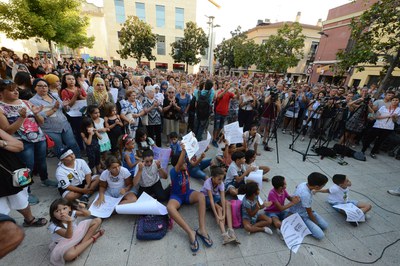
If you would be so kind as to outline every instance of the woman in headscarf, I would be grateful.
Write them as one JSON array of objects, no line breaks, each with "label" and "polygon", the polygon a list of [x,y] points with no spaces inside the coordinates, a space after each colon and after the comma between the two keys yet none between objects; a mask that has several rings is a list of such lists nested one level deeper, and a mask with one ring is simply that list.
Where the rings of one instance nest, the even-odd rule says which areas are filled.
[{"label": "woman in headscarf", "polygon": [[104,107],[107,102],[115,103],[114,102],[113,97],[110,92],[107,91],[104,80],[101,78],[95,78],[93,81],[93,88],[94,88],[93,92],[88,94],[87,99],[87,105],[97,105],[100,111],[100,116],[104,118]]}]

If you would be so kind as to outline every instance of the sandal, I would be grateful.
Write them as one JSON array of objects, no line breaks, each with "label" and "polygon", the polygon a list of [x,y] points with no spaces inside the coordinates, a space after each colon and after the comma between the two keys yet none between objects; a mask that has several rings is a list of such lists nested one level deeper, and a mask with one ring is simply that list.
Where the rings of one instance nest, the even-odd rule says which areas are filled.
[{"label": "sandal", "polygon": [[195,235],[195,239],[194,241],[190,243],[190,248],[193,253],[197,252],[199,249],[199,243],[197,238],[197,234]]},{"label": "sandal", "polygon": [[99,235],[97,237],[93,236],[92,235],[93,242],[94,244],[97,240],[97,239],[104,235],[105,231],[104,229],[100,229],[95,235]]},{"label": "sandal", "polygon": [[32,217],[34,218],[30,221],[29,222],[24,219],[23,227],[41,227],[46,225],[48,221],[46,220],[48,219],[42,218],[38,218]]},{"label": "sandal", "polygon": [[196,231],[196,235],[200,237],[200,238],[207,247],[211,247],[213,245],[213,241],[211,239],[209,235],[205,236],[201,235],[198,231],[197,229]]}]

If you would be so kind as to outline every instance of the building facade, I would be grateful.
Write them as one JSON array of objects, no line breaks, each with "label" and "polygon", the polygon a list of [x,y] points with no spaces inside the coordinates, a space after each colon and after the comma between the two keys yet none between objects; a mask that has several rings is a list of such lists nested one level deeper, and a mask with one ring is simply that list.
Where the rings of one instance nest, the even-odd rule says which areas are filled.
[{"label": "building facade", "polygon": [[[303,58],[299,62],[296,67],[290,68],[287,71],[287,77],[291,79],[295,82],[303,81],[307,81],[308,75],[307,70],[309,66],[314,60],[315,54],[317,50],[319,43],[320,35],[317,33],[320,32],[322,28],[321,21],[318,21],[316,25],[300,24],[303,28],[302,33],[306,37],[304,43],[303,54]],[[256,44],[261,44],[265,42],[271,35],[277,35],[278,29],[282,27],[285,23],[290,24],[294,22],[284,22],[270,23],[268,19],[264,21],[259,21],[258,25],[251,29],[246,32],[247,38],[255,41]],[[299,11],[296,18],[296,22],[299,22],[301,13]],[[250,69],[254,70],[257,68],[253,67]]]}]

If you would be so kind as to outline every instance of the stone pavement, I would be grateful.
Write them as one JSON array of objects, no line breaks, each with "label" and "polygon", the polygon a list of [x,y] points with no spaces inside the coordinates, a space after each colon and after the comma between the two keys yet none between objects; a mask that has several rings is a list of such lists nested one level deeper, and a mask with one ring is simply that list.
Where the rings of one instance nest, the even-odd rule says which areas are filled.
[{"label": "stone pavement", "polygon": [[[69,265],[231,265],[285,265],[289,258],[289,250],[274,231],[274,235],[270,236],[263,233],[249,235],[242,229],[235,230],[242,245],[222,245],[222,238],[211,212],[207,212],[206,220],[209,233],[214,242],[213,248],[206,248],[200,241],[200,250],[195,256],[190,252],[188,240],[184,231],[175,224],[172,230],[161,241],[137,241],[135,234],[136,217],[129,215],[115,215],[103,221],[102,227],[106,230],[106,234]],[[320,171],[319,166],[331,176],[336,173],[343,173],[351,178],[353,185],[351,189],[364,193],[382,207],[400,213],[400,198],[390,195],[385,191],[400,185],[400,162],[384,154],[375,159],[367,157],[367,163],[347,158],[348,165],[340,166],[337,161],[326,158],[322,160],[318,157],[310,157],[306,162],[302,162],[302,156],[288,149],[292,136],[278,133],[280,162],[276,164],[275,142],[269,143],[274,149],[273,153],[262,151],[257,160],[258,165],[267,165],[271,167],[270,177],[278,174],[286,177],[289,193],[293,192],[296,185],[306,180],[307,175],[314,171]],[[327,194],[317,194],[314,199],[313,208],[330,223],[324,240],[318,241],[308,236],[303,241],[333,250],[354,260],[367,262],[375,260],[385,246],[400,238],[400,220],[398,215],[391,214],[381,209],[374,204],[371,213],[371,219],[356,228],[345,222],[345,218],[330,207],[326,200]],[[48,245],[50,241],[50,235],[45,227],[25,229],[26,238],[18,248],[0,261],[0,265],[49,265],[49,256]],[[357,265],[325,250],[312,246],[302,245],[297,253],[292,256],[290,265]],[[33,186],[33,191],[40,199],[40,203],[32,208],[33,215],[49,218],[48,209],[51,202],[59,196],[56,189],[41,187],[36,176],[37,181]],[[400,258],[398,253],[400,242],[386,250],[384,257],[374,265],[400,265]],[[192,228],[197,228],[197,208],[193,206],[185,206],[180,209],[183,215]],[[56,167],[57,159],[48,159],[49,173],[52,178]],[[265,182],[260,196],[265,199],[272,185]],[[305,142],[296,142],[295,147],[304,151],[308,143],[307,138]],[[201,187],[201,182],[191,179],[191,186],[198,191]],[[21,217],[16,211],[10,214],[20,225],[23,221]],[[350,198],[367,201],[365,197],[351,192]],[[212,147],[207,156],[213,156],[217,150]],[[330,180],[327,187],[333,184]]]}]

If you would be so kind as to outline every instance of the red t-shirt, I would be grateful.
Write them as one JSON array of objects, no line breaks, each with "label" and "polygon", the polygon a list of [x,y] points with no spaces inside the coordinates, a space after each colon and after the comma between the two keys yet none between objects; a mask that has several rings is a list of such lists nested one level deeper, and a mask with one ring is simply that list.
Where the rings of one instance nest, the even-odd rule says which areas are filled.
[{"label": "red t-shirt", "polygon": [[[74,94],[73,92],[68,91],[68,89],[65,89],[61,91],[61,99],[64,100],[71,100],[73,98]],[[77,89],[80,90],[80,94],[84,97],[88,96],[87,95],[85,91],[83,89],[79,88]]]},{"label": "red t-shirt", "polygon": [[[224,116],[228,115],[229,111],[229,105],[230,99],[234,97],[236,95],[231,92],[227,91],[222,97],[222,98],[216,100],[215,109],[216,113]],[[218,91],[217,97],[222,93],[223,93],[223,91],[222,89],[219,93]]]}]

